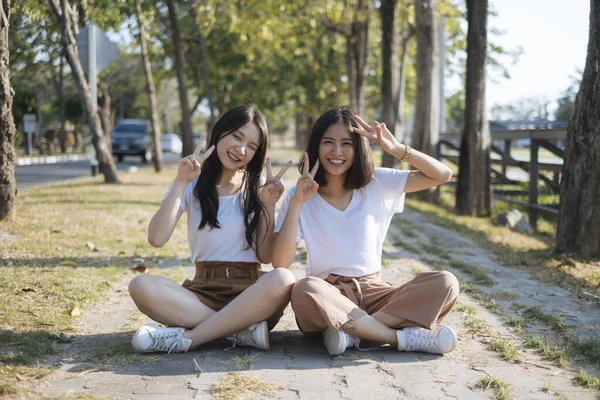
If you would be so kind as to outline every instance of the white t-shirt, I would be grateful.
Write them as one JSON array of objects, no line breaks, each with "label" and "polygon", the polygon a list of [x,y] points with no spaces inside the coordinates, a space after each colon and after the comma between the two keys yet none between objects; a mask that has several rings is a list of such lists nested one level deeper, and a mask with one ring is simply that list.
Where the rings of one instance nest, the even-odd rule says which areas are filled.
[{"label": "white t-shirt", "polygon": [[[339,210],[328,203],[317,193],[311,199],[304,203],[301,210],[296,241],[305,240],[307,251],[307,275],[325,278],[331,273],[346,276],[355,277],[367,275],[380,271],[382,248],[393,214],[404,211],[404,189],[409,171],[384,168],[376,168],[373,179],[365,188],[353,190],[352,199],[344,211]],[[275,230],[276,234],[280,231],[291,199],[296,189],[295,185],[289,190],[282,204]]]},{"label": "white t-shirt", "polygon": [[[182,197],[180,206],[187,214],[188,243],[191,253],[192,262],[204,261],[259,262],[253,248],[246,249],[247,243],[245,235],[246,229],[244,222],[242,189],[230,196],[219,196],[219,206],[217,219],[221,228],[211,228],[208,224],[203,228],[198,230],[202,217],[200,204],[193,192],[197,182],[196,178],[188,184]],[[165,198],[171,189],[170,187]]]}]

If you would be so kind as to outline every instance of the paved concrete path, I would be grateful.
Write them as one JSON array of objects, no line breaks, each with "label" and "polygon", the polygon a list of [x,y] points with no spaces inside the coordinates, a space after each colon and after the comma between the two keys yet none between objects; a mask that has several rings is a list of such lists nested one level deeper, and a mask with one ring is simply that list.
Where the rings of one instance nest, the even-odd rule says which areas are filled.
[{"label": "paved concrete path", "polygon": [[[401,353],[388,346],[364,353],[353,348],[340,356],[330,357],[319,339],[307,338],[298,331],[290,307],[271,335],[271,349],[265,353],[253,348],[239,348],[223,351],[230,343],[222,340],[185,354],[136,355],[131,350],[129,341],[136,327],[148,320],[140,317],[125,288],[129,277],[110,291],[105,300],[86,313],[78,323],[78,340],[66,345],[63,352],[49,362],[59,370],[38,390],[50,399],[76,393],[88,393],[96,396],[123,399],[192,399],[235,398],[231,392],[218,398],[213,386],[237,372],[243,379],[251,376],[279,386],[269,395],[248,391],[239,398],[318,399],[490,399],[496,396],[492,389],[484,390],[477,387],[482,378],[492,377],[508,384],[509,398],[530,399],[595,399],[595,394],[589,390],[574,386],[571,379],[577,374],[572,370],[561,368],[523,347],[521,335],[503,325],[501,316],[490,313],[462,293],[459,299],[459,305],[474,307],[475,317],[484,321],[491,331],[488,335],[466,324],[473,316],[464,311],[452,311],[445,321],[459,331],[459,345],[457,351],[445,356],[416,353]],[[493,291],[512,290],[517,302],[540,305],[544,311],[563,310],[566,320],[574,325],[598,329],[600,314],[598,308],[574,298],[563,289],[540,284],[523,272],[498,265],[486,251],[454,233],[427,222],[419,214],[408,211],[397,217],[419,226],[418,237],[401,239],[415,243],[435,236],[443,248],[452,249],[454,258],[479,264],[497,283],[483,290],[492,296]],[[392,227],[385,250],[386,265],[382,271],[384,280],[397,285],[411,278],[420,271],[432,270],[411,252],[390,244],[399,238],[400,232]],[[487,345],[493,337],[505,339],[519,350],[520,362],[503,361],[498,354],[487,349]],[[304,268],[299,262],[291,268],[298,278],[304,277]],[[499,300],[497,305],[508,313],[510,303]],[[187,266],[184,275],[193,276],[193,267]],[[161,271],[156,265],[152,272],[160,275]],[[452,271],[465,278],[459,271]]]}]

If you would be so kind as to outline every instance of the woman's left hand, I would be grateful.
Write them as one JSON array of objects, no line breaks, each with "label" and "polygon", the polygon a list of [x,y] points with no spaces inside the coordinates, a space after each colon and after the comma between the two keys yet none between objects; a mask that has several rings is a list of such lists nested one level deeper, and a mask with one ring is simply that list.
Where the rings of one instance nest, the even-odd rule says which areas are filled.
[{"label": "woman's left hand", "polygon": [[376,120],[374,126],[371,126],[356,114],[355,118],[361,127],[353,128],[354,132],[366,137],[377,144],[381,148],[388,153],[393,154],[394,151],[400,143],[396,139],[393,134],[389,131],[384,123],[379,124]]},{"label": "woman's left hand", "polygon": [[276,176],[273,176],[270,158],[267,158],[266,162],[267,172],[266,182],[262,187],[260,192],[261,202],[266,206],[275,206],[275,205],[282,195],[284,191],[284,187],[281,181],[282,176],[284,175],[288,168],[292,165],[292,161],[288,161],[286,164],[279,172]]}]

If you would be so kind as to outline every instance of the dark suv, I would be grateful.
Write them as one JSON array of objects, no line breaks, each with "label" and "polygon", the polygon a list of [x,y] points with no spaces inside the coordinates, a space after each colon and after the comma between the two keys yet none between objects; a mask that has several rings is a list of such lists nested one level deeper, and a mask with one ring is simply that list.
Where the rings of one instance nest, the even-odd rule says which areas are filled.
[{"label": "dark suv", "polygon": [[122,119],[117,122],[114,129],[111,134],[112,155],[116,157],[118,162],[122,162],[125,155],[131,155],[140,156],[145,164],[150,160],[152,155],[151,150],[151,139],[150,135],[151,129],[151,125],[148,120],[128,119]]}]

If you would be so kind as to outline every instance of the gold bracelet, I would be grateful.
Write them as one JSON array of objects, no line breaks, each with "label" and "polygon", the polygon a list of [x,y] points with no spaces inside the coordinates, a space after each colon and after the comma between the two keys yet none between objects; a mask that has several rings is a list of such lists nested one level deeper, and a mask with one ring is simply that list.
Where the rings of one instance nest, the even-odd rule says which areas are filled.
[{"label": "gold bracelet", "polygon": [[402,162],[407,162],[409,159],[411,154],[411,150],[410,146],[406,145],[405,146],[405,152],[404,154],[400,160]]}]

